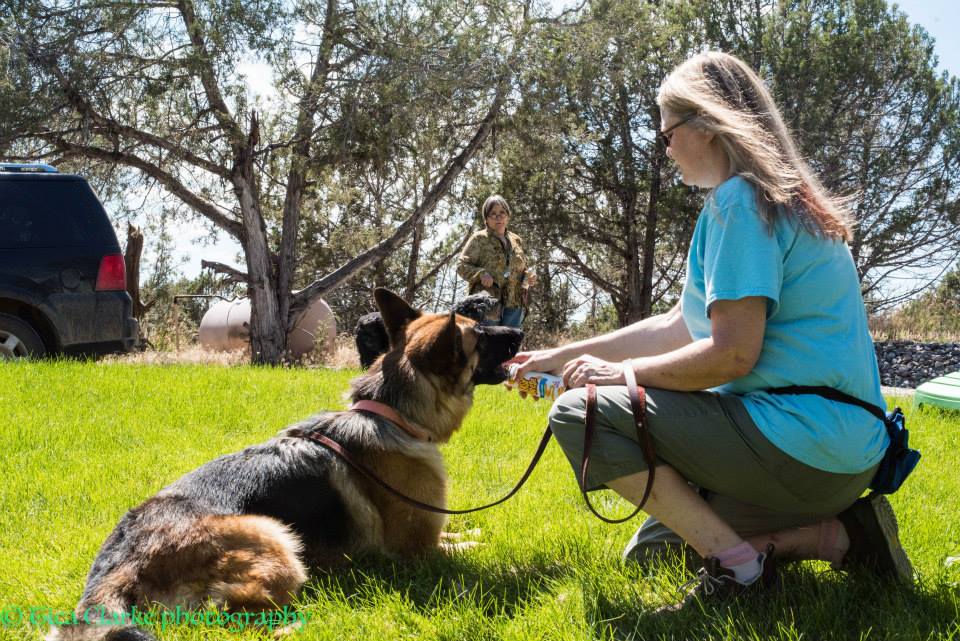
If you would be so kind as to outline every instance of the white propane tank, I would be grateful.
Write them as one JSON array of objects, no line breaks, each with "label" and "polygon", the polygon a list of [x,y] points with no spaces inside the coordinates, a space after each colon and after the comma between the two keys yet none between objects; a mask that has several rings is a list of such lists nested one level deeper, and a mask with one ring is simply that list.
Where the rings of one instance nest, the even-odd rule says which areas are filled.
[{"label": "white propane tank", "polygon": [[324,300],[316,298],[307,308],[297,320],[292,330],[288,333],[287,340],[288,349],[294,357],[298,358],[312,351],[316,346],[325,354],[332,354],[334,350],[335,339],[337,334],[337,326],[332,310]]},{"label": "white propane tank", "polygon": [[[202,346],[216,350],[233,350],[249,346],[249,325],[251,308],[249,299],[242,298],[232,301],[219,301],[209,307],[201,321],[199,331],[199,341]],[[318,345],[328,354],[333,351],[336,334],[336,322],[331,309],[323,299],[315,299],[300,316],[287,337],[288,349],[293,357],[298,358],[310,352]]]},{"label": "white propane tank", "polygon": [[249,299],[240,298],[232,301],[220,300],[210,306],[201,321],[199,329],[199,341],[201,345],[209,349],[218,350],[234,350],[249,346],[249,323],[251,311]]}]

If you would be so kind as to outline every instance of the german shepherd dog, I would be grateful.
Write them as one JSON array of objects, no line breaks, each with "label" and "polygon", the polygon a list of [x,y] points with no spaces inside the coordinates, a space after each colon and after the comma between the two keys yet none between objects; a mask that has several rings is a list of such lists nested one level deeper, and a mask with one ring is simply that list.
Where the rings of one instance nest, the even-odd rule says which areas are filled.
[{"label": "german shepherd dog", "polygon": [[211,604],[234,611],[266,611],[287,605],[306,579],[309,567],[333,567],[351,554],[368,549],[408,557],[439,548],[445,516],[413,508],[354,471],[323,446],[303,436],[318,432],[336,441],[385,482],[411,498],[440,507],[446,506],[446,474],[437,444],[447,442],[470,410],[475,384],[499,384],[507,378],[502,363],[517,353],[523,332],[505,327],[485,327],[457,314],[424,314],[384,288],[373,294],[389,334],[390,348],[368,371],[351,382],[352,401],[386,405],[394,411],[393,421],[366,409],[321,413],[286,428],[271,440],[216,459],[182,477],[126,514],[97,553],[76,611],[77,623],[52,629],[48,640],[153,640],[144,630],[130,625],[111,625],[133,609],[156,604],[184,609]]}]

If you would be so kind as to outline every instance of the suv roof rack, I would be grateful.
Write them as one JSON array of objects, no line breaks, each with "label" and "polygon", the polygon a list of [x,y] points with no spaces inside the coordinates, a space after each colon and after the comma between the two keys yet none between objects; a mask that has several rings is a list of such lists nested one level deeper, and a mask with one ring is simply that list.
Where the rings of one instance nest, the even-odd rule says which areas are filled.
[{"label": "suv roof rack", "polygon": [[17,172],[58,173],[57,168],[47,164],[37,163],[0,163],[0,172]]}]

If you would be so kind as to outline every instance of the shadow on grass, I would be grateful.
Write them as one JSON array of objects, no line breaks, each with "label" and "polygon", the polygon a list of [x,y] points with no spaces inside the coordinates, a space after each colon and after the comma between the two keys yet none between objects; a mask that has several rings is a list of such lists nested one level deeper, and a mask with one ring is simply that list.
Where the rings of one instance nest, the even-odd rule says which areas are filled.
[{"label": "shadow on grass", "polygon": [[[818,573],[805,566],[794,566],[781,571],[782,582],[779,589],[771,593],[721,602],[694,604],[678,612],[659,614],[653,608],[638,608],[635,603],[618,602],[598,596],[595,611],[587,615],[596,628],[606,627],[610,637],[617,639],[834,639],[903,639],[954,638],[960,630],[957,620],[958,603],[955,590],[947,585],[925,585],[919,582],[911,589],[879,581],[876,577],[863,574]],[[665,595],[663,606],[680,594]]]},{"label": "shadow on grass", "polygon": [[[694,605],[676,613],[658,614],[654,610],[679,598],[679,594],[655,590],[656,598],[637,600],[636,594],[607,588],[600,577],[578,578],[572,565],[559,564],[554,556],[536,556],[514,565],[491,564],[468,554],[449,556],[437,554],[412,563],[375,555],[357,558],[347,570],[317,575],[304,594],[308,599],[316,592],[336,593],[353,606],[374,605],[386,595],[399,595],[425,617],[443,616],[451,605],[465,600],[489,616],[514,617],[526,604],[551,591],[556,580],[573,577],[582,584],[585,595],[585,618],[595,638],[611,638],[625,641],[639,639],[813,639],[845,641],[849,639],[949,639],[959,635],[957,589],[949,585],[917,583],[911,590],[883,582],[870,575],[818,572],[810,565],[795,565],[781,570],[782,586],[772,593],[717,603]],[[644,581],[641,571],[635,580]]]},{"label": "shadow on grass", "polygon": [[529,600],[549,589],[548,584],[555,579],[573,574],[573,569],[546,555],[538,555],[513,564],[498,563],[494,566],[469,553],[448,555],[437,553],[411,562],[372,553],[353,559],[350,565],[337,571],[322,572],[315,575],[305,588],[304,597],[308,600],[332,594],[340,596],[353,605],[373,603],[387,595],[400,595],[424,616],[432,616],[448,609],[451,603],[469,601],[487,614],[510,617]]}]

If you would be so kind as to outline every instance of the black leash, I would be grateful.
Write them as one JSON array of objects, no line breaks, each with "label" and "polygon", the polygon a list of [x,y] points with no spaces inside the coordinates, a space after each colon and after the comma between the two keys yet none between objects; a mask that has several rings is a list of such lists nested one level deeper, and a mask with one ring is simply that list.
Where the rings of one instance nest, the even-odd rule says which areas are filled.
[{"label": "black leash", "polygon": [[807,394],[818,395],[827,399],[861,407],[882,421],[886,421],[886,413],[882,408],[845,393],[833,388],[825,386],[814,386],[795,385],[761,390],[772,394],[787,395],[800,395]]}]

